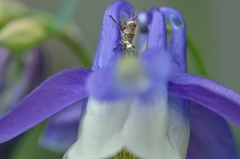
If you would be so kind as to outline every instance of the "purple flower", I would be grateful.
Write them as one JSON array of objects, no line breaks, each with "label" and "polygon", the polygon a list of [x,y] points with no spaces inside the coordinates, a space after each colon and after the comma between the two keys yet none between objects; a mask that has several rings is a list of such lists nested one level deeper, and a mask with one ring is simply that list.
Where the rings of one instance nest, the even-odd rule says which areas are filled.
[{"label": "purple flower", "polygon": [[[126,59],[121,57],[121,50],[112,50],[120,41],[120,34],[118,26],[109,18],[109,14],[118,19],[121,17],[120,13],[126,13],[130,18],[133,7],[125,1],[116,1],[108,7],[105,13],[96,55],[92,70],[80,68],[69,69],[53,75],[33,91],[12,109],[0,119],[0,143],[11,139],[65,108],[65,112],[56,115],[50,122],[50,127],[46,134],[52,142],[54,135],[50,133],[58,129],[58,137],[72,137],[70,131],[74,135],[80,118],[79,136],[77,141],[67,152],[64,158],[74,159],[83,158],[108,158],[118,152],[124,147],[138,157],[143,158],[171,158],[176,159],[181,158],[198,159],[224,159],[229,158],[234,159],[238,158],[235,144],[228,125],[225,120],[226,119],[240,126],[240,96],[224,86],[204,77],[196,75],[187,74],[186,59],[186,25],[181,15],[176,10],[165,7],[159,9],[155,8],[151,9],[149,17],[149,24],[148,41],[146,49],[137,60],[133,58]],[[167,47],[167,37],[166,26],[164,17],[171,23],[172,31],[170,45]]]},{"label": "purple flower", "polygon": [[[43,66],[44,64],[43,52],[39,49],[22,54],[17,55],[12,53],[8,50],[1,48],[0,51],[0,116],[10,109],[16,104],[27,94],[43,81],[44,73],[45,70]],[[16,141],[20,138],[4,143],[0,145],[0,158],[7,158],[8,155],[10,155],[13,145],[16,145]]]},{"label": "purple flower", "polygon": [[42,81],[43,81],[44,71],[44,60],[42,51],[39,49],[34,50],[27,53],[22,56],[15,56],[8,51],[4,49],[1,49],[1,53],[0,56],[1,58],[0,65],[2,65],[0,72],[0,99],[1,103],[0,108],[0,115],[1,115],[8,110],[18,102],[28,93],[33,89]]},{"label": "purple flower", "polygon": [[0,58],[1,56],[0,61],[0,93],[1,93],[3,89],[6,82],[7,67],[9,63],[11,58],[10,59],[11,55],[10,52],[8,50],[1,48],[0,49]]}]

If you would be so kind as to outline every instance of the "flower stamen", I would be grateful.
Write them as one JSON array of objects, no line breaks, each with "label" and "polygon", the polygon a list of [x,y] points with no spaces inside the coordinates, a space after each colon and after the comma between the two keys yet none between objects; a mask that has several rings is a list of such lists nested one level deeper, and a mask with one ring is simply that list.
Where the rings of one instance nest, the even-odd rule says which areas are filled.
[{"label": "flower stamen", "polygon": [[119,153],[115,155],[112,159],[139,159],[136,157],[125,149],[122,149]]}]

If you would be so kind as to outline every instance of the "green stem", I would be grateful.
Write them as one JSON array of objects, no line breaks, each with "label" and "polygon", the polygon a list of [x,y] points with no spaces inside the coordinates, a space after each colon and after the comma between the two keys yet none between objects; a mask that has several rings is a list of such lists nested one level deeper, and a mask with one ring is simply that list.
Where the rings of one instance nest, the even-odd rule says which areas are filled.
[{"label": "green stem", "polygon": [[79,0],[63,0],[62,5],[56,17],[55,22],[55,27],[57,28],[61,28],[63,25],[68,23],[72,18],[74,14],[74,12],[77,6],[77,3],[81,1]]},{"label": "green stem", "polygon": [[59,12],[56,17],[54,23],[54,27],[57,32],[56,33],[56,37],[57,37],[69,47],[75,54],[83,65],[87,67],[91,67],[91,58],[92,58],[83,44],[76,40],[72,37],[70,37],[67,33],[62,30],[61,30],[65,24],[69,23],[69,22],[72,18],[78,2],[80,2],[80,0],[63,0],[62,6],[59,11]]},{"label": "green stem", "polygon": [[78,41],[76,41],[72,38],[60,31],[56,34],[57,37],[73,51],[79,60],[84,66],[89,68],[91,67],[92,59],[91,55],[87,50],[83,44]]},{"label": "green stem", "polygon": [[[82,42],[76,39],[77,38],[71,35],[73,34],[69,33],[69,31],[71,28],[68,27],[71,25],[75,25],[68,23],[69,26],[60,28],[57,28],[60,26],[55,26],[53,22],[53,25],[51,22],[53,19],[50,15],[39,12],[34,12],[33,11],[34,15],[39,16],[44,15],[45,19],[45,26],[47,29],[49,33],[49,37],[54,37],[60,40],[66,45],[70,48],[77,57],[80,62],[86,67],[91,67],[92,58],[93,58],[86,47],[84,46]],[[59,20],[55,20],[55,22],[57,21]],[[65,24],[67,24],[66,22]],[[73,26],[75,27],[77,26]]]},{"label": "green stem", "polygon": [[26,133],[20,140],[17,145],[15,151],[14,150],[10,158],[11,159],[50,159],[58,159],[62,158],[63,154],[57,154],[53,152],[40,148],[38,144],[39,138],[44,129],[46,125],[46,122],[44,122],[40,124],[27,132]]},{"label": "green stem", "polygon": [[195,61],[196,60],[198,67],[199,65],[199,70],[201,75],[207,76],[208,74],[202,60],[200,56],[200,54],[197,50],[196,47],[193,42],[191,38],[189,36],[187,37],[188,47],[194,57]]}]

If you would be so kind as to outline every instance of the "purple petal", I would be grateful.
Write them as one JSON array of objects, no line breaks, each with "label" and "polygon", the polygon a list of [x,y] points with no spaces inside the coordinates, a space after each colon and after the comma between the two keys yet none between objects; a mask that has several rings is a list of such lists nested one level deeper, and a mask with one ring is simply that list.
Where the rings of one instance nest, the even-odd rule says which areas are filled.
[{"label": "purple petal", "polygon": [[52,76],[44,82],[27,96],[10,111],[0,118],[0,143],[7,141],[29,129],[54,114],[61,110],[82,99],[88,96],[88,94],[85,88],[86,79],[91,72],[91,70],[85,69],[76,68],[72,69],[65,70]]},{"label": "purple petal", "polygon": [[28,79],[33,79],[29,82],[31,82],[30,89],[26,91],[28,92],[31,91],[34,87],[38,86],[44,79],[46,77],[44,77],[46,69],[46,60],[44,56],[44,50],[40,49],[37,49],[29,53],[29,57],[30,56],[27,62],[29,63],[26,65],[25,74],[26,75]]},{"label": "purple petal", "polygon": [[172,33],[170,42],[169,51],[173,58],[174,66],[174,73],[184,73],[187,71],[186,60],[186,51],[187,47],[186,34],[186,25],[184,20],[182,16],[177,10],[171,8],[165,7],[160,8],[160,9],[163,13],[166,19],[168,19],[172,27]]},{"label": "purple petal", "polygon": [[228,124],[227,124],[226,120],[217,114],[202,106],[191,101],[190,106],[191,113],[190,120],[191,130],[189,147],[188,152],[187,159],[228,159],[226,158],[233,159],[238,159],[237,149],[230,129]]},{"label": "purple petal", "polygon": [[81,113],[83,101],[82,100],[80,101],[75,103],[63,110],[52,116],[49,122],[46,130],[44,134],[41,139],[40,144],[44,147],[51,150],[59,152],[66,152],[69,147],[74,144],[77,140],[78,130]]},{"label": "purple petal", "polygon": [[[120,80],[117,79],[116,70],[112,67],[107,67],[100,69],[91,74],[88,80],[87,85],[88,90],[90,94],[96,98],[103,100],[107,100],[121,98],[135,94],[145,94],[146,92],[141,91],[135,87],[131,87],[131,85],[126,86],[122,84]],[[144,91],[148,91],[152,88],[154,88],[154,86],[159,80],[164,79],[169,76],[171,70],[170,67],[170,63],[171,63],[169,55],[165,52],[161,52],[158,48],[156,49],[149,49],[144,52],[139,58],[139,62],[140,62],[147,73],[146,77],[150,82],[151,80],[151,84],[148,89],[144,89]],[[104,83],[104,86],[99,89],[99,87],[103,85]]]},{"label": "purple petal", "polygon": [[158,8],[154,8],[150,10],[151,19],[151,23],[149,28],[148,39],[147,48],[155,48],[166,49],[167,47],[167,33],[165,21],[163,14]]},{"label": "purple petal", "polygon": [[[42,80],[43,82],[44,70],[44,59],[43,54],[41,50],[35,50],[26,54],[26,58],[24,62],[24,68],[21,73],[19,78],[16,82],[12,83],[8,82],[8,84],[4,91],[0,97],[1,104],[0,111],[0,115],[8,110],[18,102],[28,93],[34,88],[38,85],[39,85]],[[10,79],[7,80],[11,81]]]},{"label": "purple petal", "polygon": [[158,48],[149,48],[151,49],[147,49],[139,56],[140,61],[147,70],[152,78],[155,80],[158,80],[158,78],[167,77],[168,77],[171,71],[171,59],[169,55],[164,48],[163,50],[162,50]]},{"label": "purple petal", "polygon": [[5,68],[7,63],[9,62],[11,55],[11,54],[8,50],[1,48],[0,49],[0,75],[1,79],[3,76],[2,75],[5,69],[3,68]]},{"label": "purple petal", "polygon": [[169,83],[169,93],[176,96],[190,100],[202,105],[230,121],[240,126],[240,97],[238,94],[224,86],[216,82],[204,77],[195,75],[187,74],[180,74],[171,77]]},{"label": "purple petal", "polygon": [[[87,84],[87,88],[90,94],[95,98],[105,100],[116,99],[120,97],[124,96],[124,92],[121,92],[118,88],[118,86],[114,79],[115,75],[114,74],[114,68],[110,67],[106,67],[95,71],[95,72],[91,74],[88,80]],[[99,88],[100,86],[101,88],[101,89]]]},{"label": "purple petal", "polygon": [[0,94],[3,88],[5,83],[6,77],[5,78],[7,71],[8,67],[11,57],[11,55],[9,51],[5,49],[1,48],[0,49]]},{"label": "purple petal", "polygon": [[122,13],[126,13],[130,18],[132,14],[132,11],[134,11],[134,8],[128,2],[122,1],[116,1],[110,5],[107,9],[104,15],[99,41],[95,57],[93,66],[92,67],[93,70],[104,67],[109,66],[113,66],[116,62],[116,60],[118,56],[122,52],[118,49],[116,50],[112,50],[120,43],[121,39],[120,29],[119,27],[108,15],[112,15],[115,19],[119,21],[120,17],[122,17],[123,16],[119,14]]}]

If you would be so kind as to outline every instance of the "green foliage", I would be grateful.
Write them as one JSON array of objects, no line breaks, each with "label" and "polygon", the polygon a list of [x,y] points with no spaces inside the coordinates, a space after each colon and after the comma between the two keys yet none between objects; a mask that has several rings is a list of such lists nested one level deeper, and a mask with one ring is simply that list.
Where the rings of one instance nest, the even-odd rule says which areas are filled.
[{"label": "green foliage", "polygon": [[26,133],[17,145],[15,150],[10,158],[11,159],[50,159],[61,159],[63,155],[64,154],[57,154],[53,152],[40,148],[38,142],[39,138],[41,135],[46,124],[46,122],[44,122],[35,127],[27,132]]}]

